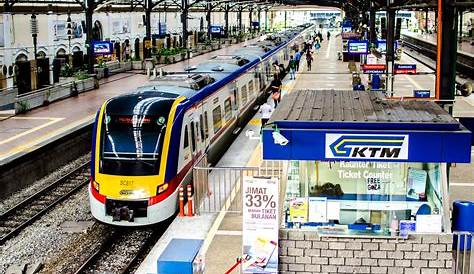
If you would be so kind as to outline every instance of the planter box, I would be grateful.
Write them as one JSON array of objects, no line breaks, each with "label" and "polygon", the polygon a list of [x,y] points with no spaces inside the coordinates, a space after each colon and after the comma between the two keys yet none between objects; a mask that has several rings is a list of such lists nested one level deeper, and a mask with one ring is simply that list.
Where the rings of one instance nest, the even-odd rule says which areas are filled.
[{"label": "planter box", "polygon": [[126,61],[128,62],[124,62],[120,64],[120,68],[121,67],[123,71],[127,71],[132,70],[132,61]]},{"label": "planter box", "polygon": [[17,98],[15,104],[15,113],[24,112],[40,106],[47,105],[52,102],[72,96],[72,95],[87,91],[94,89],[94,78],[87,78],[89,79],[79,80],[75,81],[77,92],[75,90],[73,83],[69,83],[50,87],[30,92]]},{"label": "planter box", "polygon": [[143,65],[142,61],[132,61],[132,69],[137,70],[143,70]]}]

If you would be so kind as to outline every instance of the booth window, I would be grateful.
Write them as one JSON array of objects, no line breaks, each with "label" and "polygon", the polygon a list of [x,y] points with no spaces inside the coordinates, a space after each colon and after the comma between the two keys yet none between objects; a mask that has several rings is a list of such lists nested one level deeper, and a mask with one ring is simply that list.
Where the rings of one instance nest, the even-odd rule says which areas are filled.
[{"label": "booth window", "polygon": [[287,222],[312,225],[317,224],[347,225],[349,229],[376,230],[386,232],[393,228],[394,221],[399,224],[406,221],[414,221],[420,215],[442,215],[442,197],[441,165],[433,163],[355,162],[297,161],[289,161],[288,178],[286,190]]}]

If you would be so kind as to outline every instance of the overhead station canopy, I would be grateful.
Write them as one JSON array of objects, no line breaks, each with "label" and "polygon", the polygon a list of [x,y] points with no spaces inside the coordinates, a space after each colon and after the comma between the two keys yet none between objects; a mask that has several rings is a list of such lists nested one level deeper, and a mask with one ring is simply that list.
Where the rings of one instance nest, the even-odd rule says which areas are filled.
[{"label": "overhead station canopy", "polygon": [[[385,98],[376,92],[321,90],[299,90],[287,95],[275,111],[264,130],[264,143],[263,150],[265,159],[300,160],[339,160],[364,161],[432,162],[470,162],[471,140],[471,133],[434,102],[426,101],[402,101]],[[275,129],[289,141],[286,145],[279,145],[274,136]]]}]

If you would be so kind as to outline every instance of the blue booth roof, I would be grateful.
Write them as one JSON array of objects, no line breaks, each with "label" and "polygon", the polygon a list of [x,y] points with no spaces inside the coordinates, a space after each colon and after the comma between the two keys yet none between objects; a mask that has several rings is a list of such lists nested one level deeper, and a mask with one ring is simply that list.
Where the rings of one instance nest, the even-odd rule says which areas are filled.
[{"label": "blue booth roof", "polygon": [[[434,102],[428,101],[404,101],[387,99],[377,92],[329,90],[297,90],[284,97],[263,131],[263,159],[296,160],[393,161],[402,162],[470,162],[471,146],[471,132],[466,129],[448,113]],[[279,145],[273,135],[276,128],[289,142],[285,145]]]}]

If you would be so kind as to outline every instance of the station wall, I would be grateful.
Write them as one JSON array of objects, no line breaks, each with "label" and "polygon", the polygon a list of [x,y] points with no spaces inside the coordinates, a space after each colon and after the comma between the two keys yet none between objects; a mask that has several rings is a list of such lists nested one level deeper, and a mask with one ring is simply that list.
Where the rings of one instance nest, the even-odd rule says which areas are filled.
[{"label": "station wall", "polygon": [[[86,36],[82,29],[81,21],[85,20],[84,14],[71,14],[71,22],[77,26],[74,30],[75,38],[71,39],[71,45],[69,48],[69,42],[65,30],[65,26],[67,18],[66,14],[37,15],[38,27],[39,31],[38,38],[38,53],[44,54],[48,57],[55,56],[58,52],[63,51],[67,54],[71,51],[80,50],[86,52],[85,44]],[[128,39],[132,45],[134,40],[138,37],[141,41],[145,36],[145,27],[143,23],[143,12],[113,13],[97,12],[93,18],[93,23],[99,21],[102,29],[102,39],[123,42]],[[17,57],[25,55],[29,59],[34,58],[33,51],[33,44],[30,29],[30,15],[18,14],[12,15],[11,44],[7,45],[0,44],[0,64],[4,63],[5,48],[8,48],[14,62]],[[167,31],[171,33],[181,33],[182,27],[180,20],[180,13],[176,12],[158,13],[152,13],[152,33],[158,33],[158,22],[166,22],[167,26]],[[200,30],[202,17],[204,30],[207,26],[206,16],[205,12],[191,12],[188,22],[189,31]],[[213,12],[211,19],[212,24],[225,25],[224,12]],[[229,27],[237,26],[237,13],[232,11],[229,15]],[[242,12],[242,23],[245,28],[250,27],[249,12]],[[9,32],[3,28],[3,19],[0,15],[0,41],[4,41],[3,37]],[[262,23],[264,19],[262,12]],[[254,20],[257,16],[255,12]]]}]

